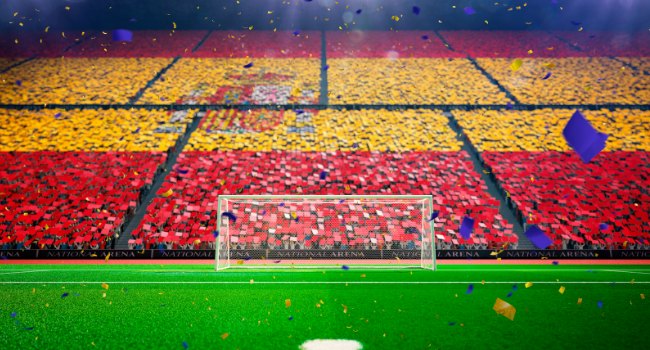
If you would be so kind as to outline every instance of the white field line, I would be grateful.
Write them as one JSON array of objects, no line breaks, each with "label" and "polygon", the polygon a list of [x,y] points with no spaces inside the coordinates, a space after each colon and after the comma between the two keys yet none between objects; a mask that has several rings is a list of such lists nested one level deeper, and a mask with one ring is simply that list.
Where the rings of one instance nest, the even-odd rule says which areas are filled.
[{"label": "white field line", "polygon": [[5,272],[1,272],[0,275],[21,274],[33,273],[42,272],[49,272],[54,270],[24,270],[22,271]]},{"label": "white field line", "polygon": [[[190,284],[199,285],[244,285],[267,284],[296,285],[321,284],[336,285],[340,284],[361,285],[400,285],[404,284],[415,285],[449,285],[480,284],[484,281],[256,281],[252,282],[248,281],[0,281],[0,284],[86,284],[100,284],[104,283],[111,284],[138,284],[145,285],[149,284],[162,285]],[[523,284],[529,282],[536,284],[609,284],[634,285],[629,281],[485,281],[485,284]],[[650,281],[640,281],[633,284],[650,284]]]},{"label": "white field line", "polygon": [[624,273],[637,274],[650,275],[650,272],[639,272],[635,270],[613,270],[607,269],[609,270],[603,270],[601,271],[612,272],[619,272]]},{"label": "white field line", "polygon": [[[642,274],[650,274],[650,269],[630,269],[622,270],[600,269],[559,269],[555,270],[551,269],[509,269],[505,268],[493,269],[457,269],[449,270],[445,269],[433,271],[416,267],[409,268],[382,268],[377,272],[386,271],[402,271],[410,269],[414,271],[431,271],[431,273],[458,272],[550,272],[554,273],[569,272],[586,272],[590,273],[605,272],[633,273]],[[176,273],[180,272],[189,273],[215,273],[213,266],[204,271],[198,270],[164,269],[163,270],[133,269],[113,269],[109,267],[104,269],[69,269],[63,268],[59,269],[37,270],[22,270],[11,272],[0,272],[0,275],[7,274],[11,274],[41,272],[67,272],[71,273],[78,272],[113,272],[117,273],[132,272],[153,272],[158,273],[165,272]],[[311,270],[316,268],[346,271],[349,273],[366,269],[369,267],[350,266],[349,270],[344,270],[340,267],[326,266],[309,267],[301,266],[286,266],[282,267],[258,266],[250,266],[244,267],[238,266],[229,268],[219,271],[242,272],[237,270],[247,270],[252,269],[259,270],[252,272],[266,272],[262,270],[281,269],[288,270],[285,272],[304,270]]]}]

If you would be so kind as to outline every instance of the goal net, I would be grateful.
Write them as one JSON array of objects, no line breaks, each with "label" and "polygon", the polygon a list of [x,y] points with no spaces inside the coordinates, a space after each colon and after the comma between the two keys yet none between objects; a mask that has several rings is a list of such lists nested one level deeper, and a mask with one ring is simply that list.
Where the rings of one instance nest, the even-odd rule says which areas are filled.
[{"label": "goal net", "polygon": [[433,197],[426,195],[409,196],[393,195],[356,195],[352,196],[286,195],[223,195],[218,197],[218,211],[215,267],[217,271],[231,267],[326,267],[347,268],[351,265],[362,265],[366,267],[418,267],[435,270],[434,223],[428,219],[432,216]]}]

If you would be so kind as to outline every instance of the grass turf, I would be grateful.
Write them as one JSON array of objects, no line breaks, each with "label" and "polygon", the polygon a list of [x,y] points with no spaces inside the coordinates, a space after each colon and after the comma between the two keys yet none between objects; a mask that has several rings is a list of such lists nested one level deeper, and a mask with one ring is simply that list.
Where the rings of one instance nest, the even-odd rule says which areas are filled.
[{"label": "grass turf", "polygon": [[[650,319],[650,303],[640,295],[650,295],[650,266],[518,265],[442,265],[435,272],[416,269],[382,271],[351,266],[347,271],[339,269],[297,270],[232,269],[217,273],[205,265],[112,265],[0,265],[0,344],[9,349],[120,349],[206,349],[296,349],[306,340],[321,338],[353,339],[361,342],[365,349],[387,349],[524,348],[563,349],[571,347],[599,349],[624,348],[648,348],[647,326]],[[498,296],[518,309],[514,321],[497,314],[491,309]],[[474,286],[473,293],[466,294],[470,283]],[[558,290],[562,285],[567,289],[563,295]],[[527,281],[534,282],[532,287],[524,288]],[[102,283],[108,283],[108,290],[102,288]]]}]

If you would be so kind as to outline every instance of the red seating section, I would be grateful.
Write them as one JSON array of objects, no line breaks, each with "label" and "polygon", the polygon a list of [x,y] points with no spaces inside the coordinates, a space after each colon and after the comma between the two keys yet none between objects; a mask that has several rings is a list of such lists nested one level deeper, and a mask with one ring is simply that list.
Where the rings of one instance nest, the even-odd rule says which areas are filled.
[{"label": "red seating section", "polygon": [[0,246],[7,244],[15,248],[22,241],[27,247],[36,242],[37,247],[58,248],[62,243],[81,248],[95,247],[104,248],[108,239],[119,233],[127,212],[133,211],[139,203],[139,191],[151,183],[158,168],[166,159],[166,154],[157,152],[107,153],[85,152],[32,152],[10,153],[2,152],[0,156]]},{"label": "red seating section", "polygon": [[113,42],[111,31],[104,31],[95,33],[80,44],[73,47],[66,53],[66,56],[78,57],[164,57],[189,56],[198,43],[207,35],[207,31],[137,31],[133,32],[133,42]]},{"label": "red seating section", "polygon": [[430,31],[405,31],[395,32],[352,31],[348,32],[327,32],[327,58],[408,58],[429,57],[433,58],[464,57],[461,53],[449,50],[435,33]]},{"label": "red seating section", "polygon": [[320,32],[307,31],[303,32],[279,31],[275,32],[269,31],[213,31],[197,52],[193,53],[192,57],[237,58],[319,58],[321,50],[321,36]]},{"label": "red seating section", "polygon": [[[399,154],[394,153],[342,152],[317,153],[313,152],[218,152],[187,152],[179,155],[177,167],[182,172],[172,171],[161,188],[160,195],[172,188],[174,194],[169,197],[158,197],[150,205],[140,225],[134,232],[134,238],[144,238],[147,246],[151,247],[160,242],[170,241],[175,242],[174,247],[191,244],[197,239],[210,241],[210,236],[216,225],[217,196],[223,194],[432,194],[434,199],[434,210],[440,211],[440,216],[435,225],[437,237],[450,247],[452,243],[467,246],[497,247],[506,242],[515,243],[517,238],[512,232],[512,227],[504,221],[498,211],[499,202],[488,195],[484,186],[465,152],[410,152]],[[476,220],[474,235],[467,242],[458,236],[459,222],[465,214]],[[329,172],[325,180],[320,180],[319,174],[324,170]]]},{"label": "red seating section", "polygon": [[[441,31],[441,36],[445,38],[453,49],[473,57],[489,57],[500,58],[523,57],[573,57],[577,56],[581,57],[585,55],[547,32],[533,31]],[[532,49],[532,53],[528,52]]]},{"label": "red seating section", "polygon": [[[590,164],[584,164],[574,153],[544,152],[515,152],[511,153],[483,152],[483,159],[507,192],[515,205],[523,214],[527,223],[538,224],[543,231],[555,240],[554,248],[566,248],[577,244],[586,248],[624,247],[631,248],[632,245],[650,244],[650,180],[649,173],[650,155],[646,152],[601,152]],[[609,224],[609,230],[601,231],[598,226],[602,223]]]},{"label": "red seating section", "polygon": [[64,55],[65,49],[91,35],[91,32],[85,32],[83,37],[79,31],[73,31],[64,32],[51,30],[48,33],[42,32],[37,33],[29,32],[7,33],[0,36],[0,57],[10,57],[25,58],[34,56],[41,57],[56,57]]},{"label": "red seating section", "polygon": [[645,31],[633,33],[591,32],[586,32],[558,32],[556,34],[565,39],[570,43],[579,47],[582,51],[582,55],[587,56],[625,57],[646,56],[650,56],[650,31]]}]

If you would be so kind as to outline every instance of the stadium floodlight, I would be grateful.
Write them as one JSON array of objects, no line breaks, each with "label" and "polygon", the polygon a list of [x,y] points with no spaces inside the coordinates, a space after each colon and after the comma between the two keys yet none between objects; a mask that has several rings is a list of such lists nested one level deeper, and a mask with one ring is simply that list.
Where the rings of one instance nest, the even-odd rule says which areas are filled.
[{"label": "stadium floodlight", "polygon": [[217,271],[232,267],[251,267],[255,268],[286,267],[321,268],[326,267],[347,268],[352,265],[367,268],[406,267],[419,267],[432,270],[436,267],[434,234],[433,213],[433,200],[431,195],[223,195],[218,197],[218,211],[215,265]]}]

